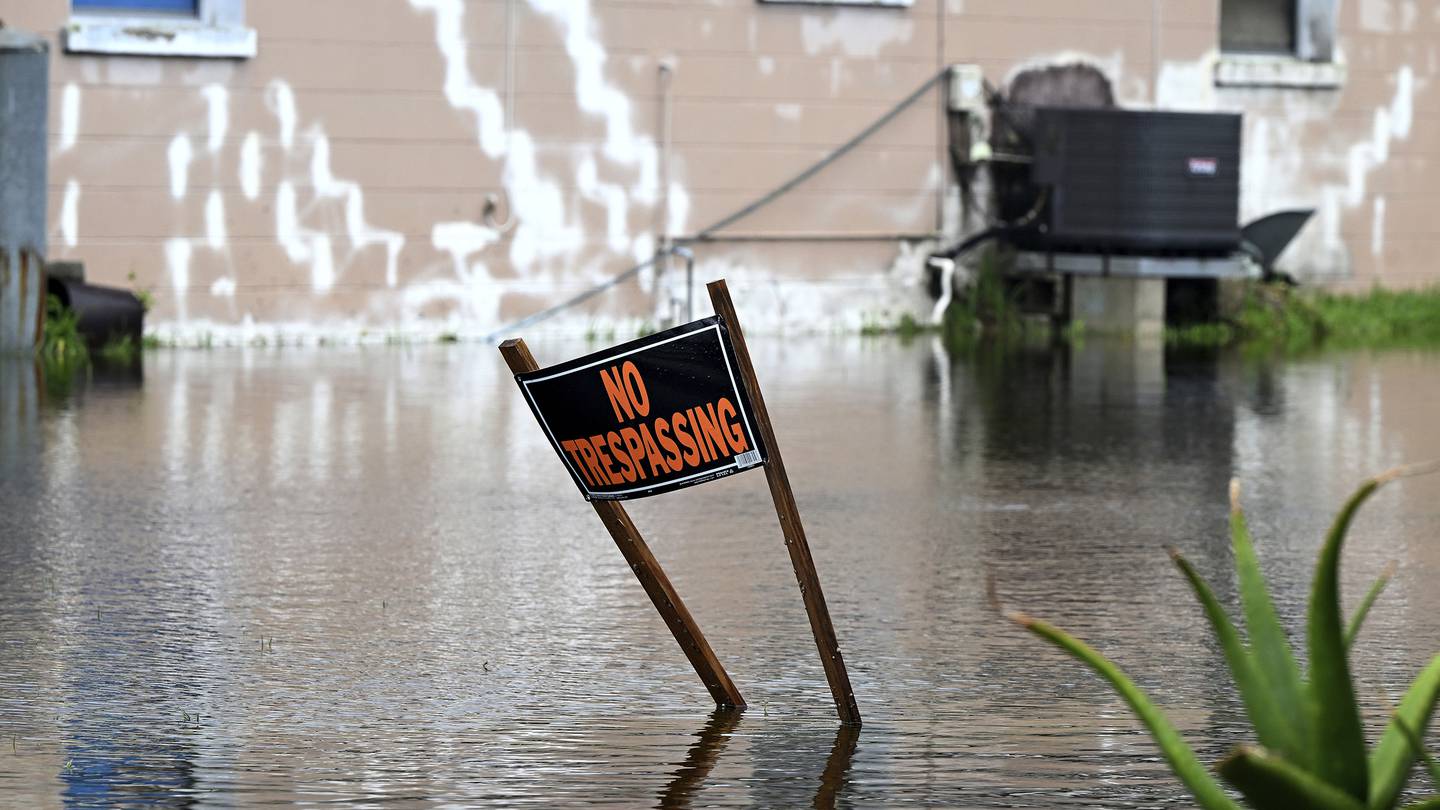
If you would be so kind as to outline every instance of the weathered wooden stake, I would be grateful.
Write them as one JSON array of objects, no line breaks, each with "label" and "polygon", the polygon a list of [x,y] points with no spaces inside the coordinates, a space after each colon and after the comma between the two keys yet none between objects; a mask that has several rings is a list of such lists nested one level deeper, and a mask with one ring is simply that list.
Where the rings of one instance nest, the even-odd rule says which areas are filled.
[{"label": "weathered wooden stake", "polygon": [[[591,504],[610,533],[627,562],[718,706],[738,708],[745,707],[744,699],[718,660],[698,626],[622,505],[618,501],[592,500]],[[537,370],[539,366],[521,339],[511,339],[503,342],[498,348],[513,373]]]},{"label": "weathered wooden stake", "polygon": [[724,318],[736,356],[740,374],[748,391],[761,437],[768,454],[765,466],[769,487],[832,695],[842,723],[860,725],[861,719],[798,510],[783,462],[778,444],[748,352],[739,320],[724,279],[707,284],[715,312]]}]

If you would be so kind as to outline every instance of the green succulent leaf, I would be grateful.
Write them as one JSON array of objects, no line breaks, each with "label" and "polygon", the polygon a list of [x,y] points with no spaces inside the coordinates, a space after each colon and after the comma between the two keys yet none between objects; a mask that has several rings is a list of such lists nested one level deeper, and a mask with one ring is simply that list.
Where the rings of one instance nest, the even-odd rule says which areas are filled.
[{"label": "green succulent leaf", "polygon": [[1317,563],[1308,612],[1308,634],[1310,670],[1308,704],[1316,745],[1313,771],[1362,802],[1369,796],[1368,769],[1362,724],[1350,674],[1339,600],[1339,572],[1341,553],[1346,533],[1359,507],[1388,479],[1382,476],[1365,481],[1342,507],[1328,534]]},{"label": "green succulent leaf", "polygon": [[1393,716],[1392,722],[1405,736],[1415,756],[1422,760],[1429,771],[1432,781],[1440,787],[1440,764],[1426,749],[1422,735],[1414,729],[1405,721],[1398,716]]},{"label": "green succulent leaf", "polygon": [[1252,724],[1262,745],[1273,750],[1295,750],[1300,746],[1293,738],[1293,728],[1284,715],[1280,714],[1257,668],[1250,651],[1246,648],[1229,616],[1219,603],[1208,585],[1188,561],[1173,547],[1170,552],[1173,561],[1187,579],[1204,609],[1213,631],[1223,650],[1225,658]]},{"label": "green succulent leaf", "polygon": [[1364,810],[1363,805],[1345,792],[1276,755],[1260,748],[1246,746],[1239,749],[1216,768],[1223,778],[1242,793],[1250,804],[1258,810],[1291,810],[1295,808],[1308,808],[1312,810]]},{"label": "green succulent leaf", "polygon": [[1062,649],[1088,666],[1108,682],[1141,720],[1154,738],[1174,773],[1189,790],[1203,810],[1239,810],[1239,806],[1226,794],[1164,715],[1119,667],[1082,641],[1047,623],[1019,613],[1013,613],[1008,616],[1036,635]]},{"label": "green succulent leaf", "polygon": [[1436,655],[1413,682],[1370,758],[1371,783],[1368,806],[1376,810],[1382,810],[1395,804],[1406,781],[1416,756],[1415,749],[1407,731],[1423,737],[1437,702],[1440,698],[1440,655]]},{"label": "green succulent leaf", "polygon": [[1348,652],[1357,637],[1369,612],[1394,575],[1395,567],[1392,561],[1373,584],[1352,617],[1345,634],[1344,645]]},{"label": "green succulent leaf", "polygon": [[1245,620],[1256,671],[1276,714],[1289,720],[1290,735],[1275,750],[1300,767],[1314,771],[1315,753],[1307,741],[1315,739],[1311,726],[1311,714],[1306,711],[1305,689],[1299,668],[1268,592],[1239,499],[1239,482],[1232,480],[1230,487],[1231,513],[1231,537]]}]

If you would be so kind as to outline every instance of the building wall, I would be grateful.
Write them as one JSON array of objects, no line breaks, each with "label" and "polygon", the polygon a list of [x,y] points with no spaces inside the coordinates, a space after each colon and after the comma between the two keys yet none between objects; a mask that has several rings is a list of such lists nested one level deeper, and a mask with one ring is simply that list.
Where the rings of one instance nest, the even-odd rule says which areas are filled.
[{"label": "building wall", "polygon": [[[149,328],[181,340],[489,332],[582,291],[652,255],[661,238],[693,235],[821,158],[949,63],[976,63],[996,85],[1026,66],[1080,60],[1102,67],[1124,105],[1246,111],[1245,218],[1292,205],[1321,209],[1286,261],[1303,278],[1352,287],[1432,284],[1438,271],[1423,258],[1437,245],[1427,214],[1438,200],[1440,117],[1433,113],[1440,51],[1440,1],[1354,0],[1339,5],[1338,58],[1348,74],[1339,90],[1215,87],[1219,3],[1184,0],[916,0],[910,8],[836,8],[726,0],[512,0],[514,49],[507,48],[507,0],[247,0],[245,21],[259,33],[259,56],[243,61],[55,54],[51,68],[50,257],[83,259],[92,280],[149,289],[156,300]],[[918,280],[927,243],[894,238],[956,228],[958,207],[941,150],[941,94],[934,90],[854,152],[725,233],[744,240],[697,244],[697,280],[726,276],[753,329],[835,330],[929,310]],[[622,332],[675,315],[685,276],[679,265],[640,274],[545,324],[546,330]],[[58,35],[70,15],[67,0],[0,0],[7,25]],[[488,227],[481,216],[484,195],[495,194],[512,228]],[[512,116],[507,126],[506,57],[514,58]],[[663,87],[669,82],[668,148]],[[837,234],[866,241],[816,241]]]}]

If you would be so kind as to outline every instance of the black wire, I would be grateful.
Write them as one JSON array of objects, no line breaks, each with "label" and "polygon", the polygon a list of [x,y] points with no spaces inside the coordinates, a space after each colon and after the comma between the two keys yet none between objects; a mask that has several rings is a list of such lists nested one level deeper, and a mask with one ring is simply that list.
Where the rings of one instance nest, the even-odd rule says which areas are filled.
[{"label": "black wire", "polygon": [[[851,151],[913,104],[946,75],[948,68],[937,72],[878,119],[825,157],[766,194],[696,233],[695,241],[702,241],[716,232],[754,213],[790,191]],[[546,320],[603,292],[616,286],[657,263],[664,254],[658,254],[626,270],[565,301],[506,325],[486,335],[485,341],[492,341],[504,333],[515,331]]]}]

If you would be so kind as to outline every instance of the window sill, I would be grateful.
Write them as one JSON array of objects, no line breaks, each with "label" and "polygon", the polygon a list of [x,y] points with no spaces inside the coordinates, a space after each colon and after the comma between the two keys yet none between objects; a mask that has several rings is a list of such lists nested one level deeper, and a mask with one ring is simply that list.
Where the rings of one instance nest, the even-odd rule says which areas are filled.
[{"label": "window sill", "polygon": [[913,6],[913,0],[758,0],[763,4],[790,5],[856,6],[869,7],[893,7],[904,8]]},{"label": "window sill", "polygon": [[1284,88],[1330,90],[1340,88],[1344,83],[1346,75],[1345,65],[1337,62],[1314,62],[1302,60],[1292,56],[1226,54],[1221,56],[1214,69],[1214,84],[1221,87]]},{"label": "window sill", "polygon": [[148,17],[78,17],[71,20],[64,30],[65,51],[69,53],[79,53],[214,58],[251,58],[257,55],[257,35],[254,29],[241,26],[217,26],[204,24],[197,20]]}]

